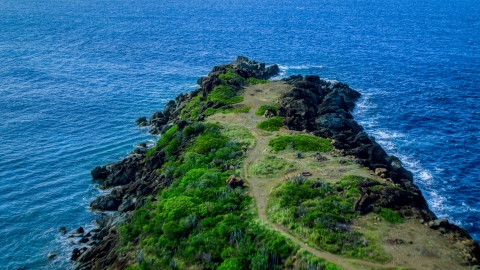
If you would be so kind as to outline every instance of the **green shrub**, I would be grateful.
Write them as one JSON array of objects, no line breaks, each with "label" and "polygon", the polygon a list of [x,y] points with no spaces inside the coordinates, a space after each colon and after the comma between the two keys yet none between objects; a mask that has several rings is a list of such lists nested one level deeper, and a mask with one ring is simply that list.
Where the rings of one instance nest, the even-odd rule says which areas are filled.
[{"label": "green shrub", "polygon": [[259,159],[254,162],[254,164],[251,169],[253,174],[257,176],[267,176],[271,178],[280,176],[280,173],[282,169],[284,169],[287,164],[286,163],[283,159],[277,158],[274,156],[268,156]]},{"label": "green shrub", "polygon": [[279,151],[284,150],[288,147],[293,144],[294,145],[293,149],[298,151],[307,152],[327,152],[332,150],[333,148],[331,145],[331,140],[313,136],[305,135],[297,135],[295,136],[280,136],[277,138],[273,139],[269,142],[269,146],[271,146],[274,151]]},{"label": "green shrub", "polygon": [[215,149],[216,150],[221,148],[225,146],[225,145],[228,141],[228,138],[224,136],[219,133],[215,133],[209,132],[208,133],[200,135],[192,146],[191,150],[200,154],[206,154],[210,152]]},{"label": "green shrub", "polygon": [[257,125],[257,129],[258,128],[268,131],[278,131],[283,125],[283,117],[279,117],[277,116],[272,118],[271,118],[262,122]]},{"label": "green shrub", "polygon": [[153,156],[154,153],[161,149],[162,149],[167,146],[170,145],[169,151],[170,150],[174,150],[174,146],[178,143],[178,141],[174,140],[174,136],[177,131],[178,127],[174,125],[163,134],[157,142],[156,146],[146,152],[146,156],[147,158]]},{"label": "green shrub", "polygon": [[[222,127],[208,123],[191,135],[197,138],[187,138],[193,141],[191,146],[177,160],[166,162],[159,171],[162,175],[175,178],[171,185],[158,191],[155,202],[149,202],[135,211],[134,216],[131,221],[119,227],[121,250],[126,247],[130,250],[145,250],[145,263],[132,265],[129,269],[186,269],[194,267],[204,269],[242,269],[249,266],[253,269],[263,269],[266,261],[270,269],[280,269],[282,264],[297,251],[298,247],[282,235],[256,220],[252,212],[252,198],[240,188],[233,190],[225,186],[225,181],[233,171],[222,172],[219,168],[212,165],[212,159],[221,157],[227,163],[231,164],[237,162],[241,164],[243,157],[234,153],[246,144],[252,144],[253,137],[245,127]],[[186,132],[178,132],[173,128],[167,132],[163,140],[159,139],[158,146],[167,147],[171,141]],[[270,258],[276,258],[273,262]]]},{"label": "green shrub", "polygon": [[338,184],[332,184],[318,180],[308,180],[304,182],[287,182],[274,189],[271,193],[273,198],[268,202],[267,217],[273,222],[280,223],[298,237],[315,246],[326,251],[346,256],[371,260],[384,261],[389,257],[377,246],[373,244],[367,246],[363,243],[367,241],[364,236],[357,232],[348,229],[348,225],[352,219],[358,217],[353,204],[358,198],[360,194],[355,192],[348,192],[338,193],[337,191],[341,186]]},{"label": "green shrub", "polygon": [[184,128],[183,132],[185,136],[189,136],[195,134],[196,130],[195,131],[195,127],[191,126],[188,126]]},{"label": "green shrub", "polygon": [[228,71],[228,72],[224,74],[220,74],[218,77],[220,80],[225,81],[231,80],[232,78],[239,82],[242,82],[246,80],[241,76],[237,74],[230,71]]},{"label": "green shrub", "polygon": [[243,101],[243,97],[241,96],[236,96],[236,92],[234,88],[228,85],[222,85],[215,87],[212,92],[208,95],[208,96],[207,100],[215,103],[219,105],[229,105],[239,103]]},{"label": "green shrub", "polygon": [[310,253],[304,250],[302,250],[298,253],[297,258],[297,265],[300,266],[300,269],[315,269],[334,270],[339,270],[343,269],[338,266],[323,259],[314,256]]},{"label": "green shrub", "polygon": [[204,105],[206,103],[200,100],[204,97],[201,93],[196,96],[192,98],[182,110],[179,116],[183,119],[189,118],[191,120],[196,120],[200,113],[200,107]]},{"label": "green shrub", "polygon": [[400,215],[399,213],[391,209],[385,208],[381,208],[381,210],[378,215],[387,221],[391,223],[400,223],[404,222],[404,220]]},{"label": "green shrub", "polygon": [[271,110],[275,112],[276,114],[278,111],[278,107],[273,105],[261,105],[257,110],[255,113],[257,116],[263,116],[265,114],[266,110]]},{"label": "green shrub", "polygon": [[248,82],[255,85],[258,84],[264,84],[268,82],[268,80],[263,80],[251,77],[247,79]]},{"label": "green shrub", "polygon": [[204,114],[208,116],[211,115],[218,113],[228,114],[229,113],[236,113],[234,114],[243,113],[247,113],[250,111],[251,107],[249,106],[244,106],[246,107],[236,108],[230,108],[226,109],[220,108],[219,109],[209,108],[204,111]]},{"label": "green shrub", "polygon": [[238,259],[234,258],[228,258],[221,263],[217,270],[242,270],[243,268],[241,264]]}]

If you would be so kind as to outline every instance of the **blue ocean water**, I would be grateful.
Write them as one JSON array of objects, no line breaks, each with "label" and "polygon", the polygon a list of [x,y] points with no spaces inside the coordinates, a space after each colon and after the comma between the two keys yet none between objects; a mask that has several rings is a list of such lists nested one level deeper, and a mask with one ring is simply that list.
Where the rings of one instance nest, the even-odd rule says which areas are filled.
[{"label": "blue ocean water", "polygon": [[[93,167],[125,157],[135,144],[155,139],[136,127],[134,122],[139,116],[150,115],[179,93],[194,90],[197,77],[207,73],[215,65],[232,61],[239,55],[282,66],[282,77],[294,74],[317,74],[324,78],[341,81],[360,91],[363,95],[354,116],[388,152],[401,158],[405,166],[414,172],[416,184],[420,186],[434,212],[466,228],[476,239],[480,240],[480,127],[480,0],[428,0],[424,1],[402,0],[371,1],[363,0],[247,1],[79,0],[46,0],[42,1],[2,0],[0,6],[0,263],[5,269],[64,269],[69,267],[70,240],[57,233],[60,225],[72,230],[79,226],[90,227],[96,215],[88,210],[89,201],[101,193],[91,181],[89,172]],[[49,261],[45,256],[52,252],[59,254]]]}]

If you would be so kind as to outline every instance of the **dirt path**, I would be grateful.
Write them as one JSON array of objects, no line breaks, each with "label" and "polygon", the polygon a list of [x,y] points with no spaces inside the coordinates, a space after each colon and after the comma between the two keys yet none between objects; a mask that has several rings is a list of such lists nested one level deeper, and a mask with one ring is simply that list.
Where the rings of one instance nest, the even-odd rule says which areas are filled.
[{"label": "dirt path", "polygon": [[250,187],[250,193],[255,199],[258,211],[258,215],[261,220],[269,225],[274,229],[287,237],[297,244],[303,249],[311,253],[316,256],[324,259],[338,265],[344,269],[359,269],[352,267],[352,263],[358,266],[364,266],[370,268],[386,268],[395,267],[392,265],[384,265],[358,260],[345,258],[332,254],[332,253],[320,251],[304,243],[281,227],[276,224],[269,222],[266,215],[266,210],[269,196],[268,194],[271,188],[279,184],[285,180],[279,179],[275,181],[270,181],[256,177],[251,174],[250,173],[248,168],[253,164],[253,162],[259,158],[267,145],[270,138],[259,136],[258,131],[254,128],[250,129],[251,133],[256,139],[256,143],[254,148],[250,150],[243,166],[244,176]]},{"label": "dirt path", "polygon": [[[390,268],[394,266],[390,265],[384,265],[353,259],[349,259],[338,256],[328,252],[320,251],[308,245],[288,232],[283,228],[277,224],[269,222],[267,218],[266,213],[270,190],[284,181],[283,178],[274,179],[270,178],[260,178],[250,173],[249,168],[264,154],[271,136],[263,136],[265,132],[256,128],[257,124],[264,119],[253,114],[260,105],[276,101],[281,93],[288,90],[289,86],[279,83],[271,83],[266,85],[259,85],[247,88],[244,94],[244,100],[243,104],[251,107],[251,111],[246,114],[239,114],[223,115],[217,114],[209,117],[209,121],[219,122],[225,124],[239,125],[248,128],[256,141],[255,146],[249,151],[243,167],[244,177],[250,188],[249,194],[254,197],[258,211],[259,219],[266,223],[272,228],[287,237],[300,246],[300,248],[305,250],[320,258],[322,258],[339,266],[344,269],[369,269],[373,268],[377,269]],[[272,91],[275,87],[278,91]]]},{"label": "dirt path", "polygon": [[[471,269],[459,263],[464,261],[460,249],[447,240],[444,235],[421,224],[416,220],[412,219],[396,225],[374,219],[376,216],[362,216],[355,220],[356,230],[365,235],[373,235],[377,244],[381,246],[392,258],[388,263],[383,264],[354,259],[345,258],[328,252],[321,251],[308,245],[301,239],[293,235],[285,228],[279,224],[269,222],[267,218],[267,208],[270,190],[284,182],[283,175],[300,171],[308,171],[312,173],[312,178],[319,178],[334,183],[345,175],[356,175],[383,181],[372,172],[357,165],[352,161],[345,163],[345,157],[341,157],[334,153],[324,153],[325,161],[314,163],[313,154],[302,159],[295,158],[293,152],[276,153],[275,157],[278,162],[283,162],[291,167],[278,170],[270,175],[256,175],[251,172],[263,163],[265,158],[271,157],[272,153],[267,150],[268,142],[277,135],[294,135],[302,132],[281,129],[279,132],[267,132],[256,128],[257,124],[266,118],[255,115],[255,111],[263,104],[277,104],[281,95],[290,90],[291,86],[278,82],[271,82],[266,84],[248,86],[243,93],[244,98],[243,105],[251,108],[249,113],[233,114],[215,114],[208,117],[208,121],[220,123],[226,125],[235,125],[247,128],[256,140],[255,146],[249,150],[243,168],[244,178],[250,187],[249,192],[255,200],[259,218],[275,230],[289,238],[303,249],[318,257],[336,264],[345,269],[396,269],[400,267],[407,269]],[[400,245],[393,245],[386,242],[387,239],[403,239],[406,244]],[[339,159],[343,159],[341,164]]]}]

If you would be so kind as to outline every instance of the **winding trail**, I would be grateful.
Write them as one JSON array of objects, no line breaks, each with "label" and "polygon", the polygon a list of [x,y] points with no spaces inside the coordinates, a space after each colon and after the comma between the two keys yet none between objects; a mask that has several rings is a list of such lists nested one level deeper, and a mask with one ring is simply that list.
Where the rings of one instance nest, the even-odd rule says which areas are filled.
[{"label": "winding trail", "polygon": [[[259,219],[273,229],[290,239],[302,249],[309,252],[313,255],[333,263],[344,269],[397,269],[401,267],[408,269],[472,269],[458,262],[465,262],[465,258],[460,248],[456,246],[444,235],[430,229],[413,219],[405,221],[402,225],[392,225],[381,222],[377,223],[372,219],[360,218],[356,220],[359,232],[364,233],[373,233],[381,238],[377,243],[391,256],[391,260],[383,264],[357,259],[345,258],[328,252],[322,251],[305,243],[304,239],[297,237],[280,224],[270,222],[267,218],[267,208],[270,191],[284,181],[283,177],[276,175],[269,178],[257,177],[249,172],[253,165],[262,163],[257,161],[272,154],[267,149],[269,140],[280,134],[287,135],[298,134],[302,132],[281,129],[279,132],[266,132],[256,128],[257,124],[265,120],[265,118],[255,114],[259,106],[267,104],[278,104],[282,95],[293,89],[290,85],[279,82],[270,82],[266,84],[250,85],[245,88],[243,94],[244,100],[240,105],[251,107],[248,113],[234,114],[215,114],[208,117],[208,121],[247,128],[257,141],[247,153],[243,168],[243,176],[249,187],[249,193],[255,200]],[[316,169],[311,167],[313,164],[292,159],[285,156],[278,158],[292,163],[293,168],[303,169],[311,171],[314,176],[331,181],[336,181],[346,174],[359,175],[375,179],[376,175],[372,171],[368,172],[357,167],[343,164],[339,166],[334,160],[335,154],[329,158],[333,161]],[[409,245],[394,245],[385,243],[384,239],[398,239],[408,240]]]},{"label": "winding trail", "polygon": [[249,152],[243,166],[244,176],[250,187],[250,194],[254,197],[258,211],[258,215],[261,220],[266,223],[272,228],[290,239],[297,244],[303,249],[320,258],[322,258],[339,266],[346,270],[355,269],[352,265],[363,266],[369,268],[389,268],[396,267],[393,265],[385,265],[361,260],[344,258],[328,252],[320,251],[308,245],[291,234],[277,224],[271,222],[267,219],[266,212],[269,195],[268,194],[271,188],[283,182],[281,178],[275,181],[271,181],[258,178],[250,174],[248,169],[261,155],[270,138],[268,137],[259,136],[257,128],[250,128],[250,132],[256,138],[256,144]]}]

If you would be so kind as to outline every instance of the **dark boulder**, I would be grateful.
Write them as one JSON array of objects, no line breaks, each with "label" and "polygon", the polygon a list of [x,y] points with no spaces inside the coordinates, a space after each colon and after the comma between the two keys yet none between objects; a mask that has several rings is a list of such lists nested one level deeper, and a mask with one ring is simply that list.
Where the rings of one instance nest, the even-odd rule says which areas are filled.
[{"label": "dark boulder", "polygon": [[165,106],[163,112],[164,118],[170,118],[172,114],[175,110],[176,106],[176,104],[174,100],[170,100]]},{"label": "dark boulder", "polygon": [[91,172],[92,178],[96,180],[103,179],[105,179],[108,175],[110,173],[106,166],[96,166]]},{"label": "dark boulder", "polygon": [[244,185],[244,181],[240,178],[239,177],[235,177],[235,175],[231,175],[226,181],[227,186],[231,187],[233,189],[237,187],[242,187]]},{"label": "dark boulder", "polygon": [[86,243],[90,240],[88,238],[84,237],[82,238],[77,242],[80,243]]},{"label": "dark boulder", "polygon": [[267,79],[279,73],[280,69],[276,64],[266,67],[265,63],[261,62],[258,62],[250,60],[246,57],[242,56],[238,56],[235,62],[230,64],[233,68],[239,71],[239,73],[244,73],[246,78],[251,77],[262,79]]},{"label": "dark boulder", "polygon": [[81,252],[79,248],[75,248],[72,252],[71,258],[69,259],[73,260],[77,260],[77,259],[81,254]]},{"label": "dark boulder", "polygon": [[264,114],[263,116],[266,118],[272,118],[276,116],[276,112],[274,110],[268,109],[267,109]]},{"label": "dark boulder", "polygon": [[145,116],[143,117],[141,117],[136,120],[136,122],[137,126],[142,127],[144,127],[148,125],[148,122]]},{"label": "dark boulder", "polygon": [[159,127],[164,125],[167,124],[168,120],[168,117],[164,115],[165,114],[160,111],[157,111],[151,116],[148,122],[151,125],[154,127]]},{"label": "dark boulder", "polygon": [[103,184],[106,187],[111,187],[115,186],[124,185],[137,180],[137,174],[138,169],[142,167],[143,163],[143,158],[136,156],[130,156],[121,161],[110,164],[105,167],[109,172],[108,176],[104,179]]},{"label": "dark boulder", "polygon": [[146,164],[148,172],[149,171],[151,171],[155,170],[163,165],[165,161],[166,156],[165,152],[161,151],[157,151],[154,155],[146,159]]},{"label": "dark boulder", "polygon": [[123,201],[118,208],[118,211],[123,212],[129,211],[133,209],[135,205],[135,201],[130,199],[127,199]]},{"label": "dark boulder", "polygon": [[113,196],[109,195],[105,196],[98,197],[90,203],[90,207],[94,210],[101,211],[116,211],[121,203],[122,201],[119,199]]},{"label": "dark boulder", "polygon": [[428,226],[432,229],[436,229],[442,228],[440,227],[448,229],[450,226],[450,225],[447,219],[435,219],[437,220],[430,221],[428,224]]},{"label": "dark boulder", "polygon": [[280,81],[282,81],[289,84],[293,84],[302,80],[303,80],[303,76],[299,74],[297,75],[292,75],[286,78],[284,78]]}]

